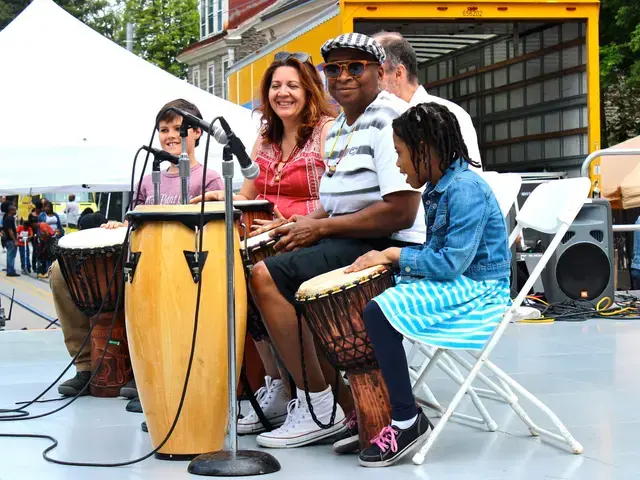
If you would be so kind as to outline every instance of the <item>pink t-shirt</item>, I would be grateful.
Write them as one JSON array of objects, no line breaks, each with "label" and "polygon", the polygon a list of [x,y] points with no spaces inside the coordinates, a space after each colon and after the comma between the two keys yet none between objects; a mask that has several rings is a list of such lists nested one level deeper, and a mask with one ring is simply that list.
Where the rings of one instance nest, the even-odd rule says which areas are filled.
[{"label": "pink t-shirt", "polygon": [[[159,204],[180,204],[181,196],[180,185],[181,187],[181,181],[179,173],[170,173],[163,171],[161,175],[160,194]],[[152,175],[150,174],[143,177],[139,191],[136,196],[135,206],[143,204],[149,205],[153,205],[154,199]],[[200,163],[191,167],[190,183],[189,188],[190,199],[202,194],[202,171],[203,167]],[[224,188],[223,180],[218,172],[208,169],[206,179],[205,191],[220,190]]]}]

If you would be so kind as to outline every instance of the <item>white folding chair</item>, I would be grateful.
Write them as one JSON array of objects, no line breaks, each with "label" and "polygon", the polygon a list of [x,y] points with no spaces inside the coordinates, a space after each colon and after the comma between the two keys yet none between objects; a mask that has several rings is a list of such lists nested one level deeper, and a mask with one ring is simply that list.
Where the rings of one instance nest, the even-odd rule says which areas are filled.
[{"label": "white folding chair", "polygon": [[[513,173],[501,174],[489,171],[479,173],[491,188],[505,218],[516,201],[522,182],[520,175]],[[484,424],[489,431],[496,431],[497,423],[492,419],[484,405],[478,397],[479,396],[501,401],[502,397],[498,396],[493,388],[500,388],[480,373],[479,377],[492,386],[492,390],[468,387],[467,393],[482,418],[467,415],[456,412],[452,414],[455,418],[475,424]],[[416,382],[436,352],[436,348],[410,341],[413,345],[408,355],[408,362],[410,366],[419,352],[426,356],[425,360],[417,370],[410,369],[410,376],[414,387]],[[441,415],[445,413],[445,409],[439,402],[425,383],[417,386],[413,393],[421,404]],[[440,358],[436,360],[436,365],[457,384],[462,385],[464,377],[447,353],[443,353]],[[419,390],[425,393],[424,398]]]},{"label": "white folding chair", "polygon": [[[538,399],[488,359],[510,322],[516,311],[553,254],[582,206],[589,192],[590,182],[586,177],[551,181],[540,185],[531,193],[517,217],[517,224],[508,241],[511,246],[524,227],[554,235],[550,244],[511,306],[506,312],[490,339],[481,351],[468,351],[475,363],[467,362],[456,350],[436,348],[432,358],[422,371],[414,386],[414,390],[424,385],[428,374],[441,359],[446,351],[451,362],[455,361],[469,372],[431,434],[413,457],[413,462],[418,465],[422,464],[428,451],[434,443],[475,379],[483,381],[499,397],[510,405],[534,436],[542,435],[554,440],[566,443],[574,454],[582,453],[583,447],[574,438],[554,413]],[[557,434],[544,429],[535,424],[519,404],[512,389],[529,400],[548,416],[561,434]],[[480,373],[483,366],[488,368],[498,379],[499,386]]]}]

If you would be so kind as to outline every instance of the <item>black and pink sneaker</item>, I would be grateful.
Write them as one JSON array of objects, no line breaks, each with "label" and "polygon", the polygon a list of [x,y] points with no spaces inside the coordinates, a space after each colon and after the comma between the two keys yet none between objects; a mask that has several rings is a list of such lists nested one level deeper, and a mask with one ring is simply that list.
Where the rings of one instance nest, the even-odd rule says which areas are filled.
[{"label": "black and pink sneaker", "polygon": [[421,411],[416,420],[412,426],[404,430],[392,425],[385,427],[375,438],[371,440],[371,445],[359,454],[359,464],[366,467],[384,467],[392,465],[400,460],[411,451],[414,446],[421,440],[426,440],[426,438],[433,429],[433,425]]},{"label": "black and pink sneaker", "polygon": [[359,450],[359,435],[356,412],[352,411],[345,419],[342,424],[347,428],[336,440],[332,447],[335,454],[342,454],[350,453]]}]

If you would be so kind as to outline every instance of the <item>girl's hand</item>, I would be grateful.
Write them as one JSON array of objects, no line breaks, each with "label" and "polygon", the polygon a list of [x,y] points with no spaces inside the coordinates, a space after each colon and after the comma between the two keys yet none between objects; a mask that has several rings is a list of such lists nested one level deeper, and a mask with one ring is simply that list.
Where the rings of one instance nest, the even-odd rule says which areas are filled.
[{"label": "girl's hand", "polygon": [[351,265],[344,270],[344,273],[358,272],[367,268],[382,265],[393,265],[398,263],[401,248],[392,247],[381,252],[379,251],[371,251],[361,256]]}]

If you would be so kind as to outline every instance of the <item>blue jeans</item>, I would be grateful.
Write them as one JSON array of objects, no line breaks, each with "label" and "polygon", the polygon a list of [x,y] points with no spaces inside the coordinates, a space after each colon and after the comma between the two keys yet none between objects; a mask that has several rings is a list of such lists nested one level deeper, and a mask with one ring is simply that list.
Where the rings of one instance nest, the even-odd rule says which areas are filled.
[{"label": "blue jeans", "polygon": [[28,246],[26,243],[24,246],[20,246],[18,247],[20,256],[21,268],[23,270],[31,270],[31,262],[29,254]]},{"label": "blue jeans", "polygon": [[17,247],[15,241],[11,240],[7,240],[6,244],[7,254],[7,274],[16,274],[14,263],[15,265],[15,261],[17,252]]},{"label": "blue jeans", "polygon": [[640,288],[640,269],[632,268],[630,268],[631,280],[631,285],[633,290],[639,290]]}]

